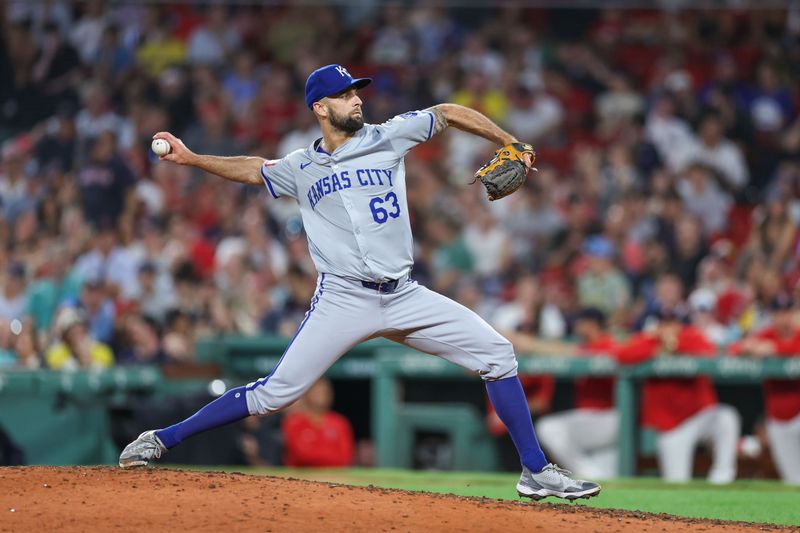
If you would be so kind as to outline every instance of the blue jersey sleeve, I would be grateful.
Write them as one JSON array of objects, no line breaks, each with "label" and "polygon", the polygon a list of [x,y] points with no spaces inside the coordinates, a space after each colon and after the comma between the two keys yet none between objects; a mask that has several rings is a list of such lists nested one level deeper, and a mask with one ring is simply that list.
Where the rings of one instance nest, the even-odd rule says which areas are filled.
[{"label": "blue jersey sleeve", "polygon": [[265,160],[260,169],[260,175],[272,197],[277,198],[283,196],[287,196],[293,198],[297,198],[297,190],[295,178],[288,157],[285,157],[277,160]]},{"label": "blue jersey sleeve", "polygon": [[415,146],[430,139],[433,133],[434,121],[434,117],[432,113],[428,111],[412,111],[394,117],[382,125],[388,138],[395,150],[400,156],[404,155]]}]

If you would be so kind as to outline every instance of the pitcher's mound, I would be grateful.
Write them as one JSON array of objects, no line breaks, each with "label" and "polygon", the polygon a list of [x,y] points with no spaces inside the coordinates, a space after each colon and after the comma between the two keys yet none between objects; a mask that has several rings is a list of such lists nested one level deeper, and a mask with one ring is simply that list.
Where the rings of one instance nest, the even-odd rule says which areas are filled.
[{"label": "pitcher's mound", "polygon": [[496,500],[333,484],[241,474],[209,473],[156,469],[124,470],[107,467],[0,467],[0,531],[112,531],[116,532],[187,531],[336,532],[340,531],[387,532],[491,531],[592,532],[668,532],[677,531],[732,532],[765,530],[747,524],[673,518],[663,515],[592,509],[585,507]]}]

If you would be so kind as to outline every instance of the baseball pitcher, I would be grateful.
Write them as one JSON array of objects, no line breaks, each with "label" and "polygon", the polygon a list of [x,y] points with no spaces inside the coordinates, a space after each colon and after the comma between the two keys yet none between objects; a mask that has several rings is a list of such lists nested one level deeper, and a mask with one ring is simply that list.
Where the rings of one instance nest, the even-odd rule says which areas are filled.
[{"label": "baseball pitcher", "polygon": [[246,156],[222,157],[195,154],[170,132],[159,132],[153,138],[168,141],[172,150],[160,159],[194,167],[238,183],[263,184],[272,197],[291,197],[299,203],[311,255],[319,273],[316,290],[304,319],[272,373],[260,380],[231,390],[184,421],[164,429],[146,431],[124,449],[119,460],[120,467],[143,466],[194,434],[253,415],[268,415],[285,408],[301,396],[343,354],[366,339],[384,337],[448,360],[481,375],[497,414],[509,430],[522,462],[522,474],[517,486],[519,495],[539,500],[550,495],[571,500],[596,496],[602,489],[597,483],[569,478],[568,472],[547,461],[538,443],[517,372],[517,363],[511,344],[471,310],[418,284],[409,276],[413,263],[413,244],[408,211],[404,158],[409,150],[451,126],[487,139],[501,146],[493,158],[476,173],[493,201],[509,194],[521,186],[536,157],[530,145],[521,143],[481,114],[463,106],[443,103],[425,110],[405,113],[379,125],[365,124],[359,91],[372,81],[368,78],[353,78],[343,66],[332,64],[313,71],[306,83],[306,104],[319,122],[323,136],[308,147],[292,152],[278,161]]}]

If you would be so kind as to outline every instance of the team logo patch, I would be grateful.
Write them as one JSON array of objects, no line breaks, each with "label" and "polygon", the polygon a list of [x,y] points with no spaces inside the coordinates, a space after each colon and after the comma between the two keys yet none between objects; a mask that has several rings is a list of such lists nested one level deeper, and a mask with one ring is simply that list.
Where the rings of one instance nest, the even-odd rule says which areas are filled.
[{"label": "team logo patch", "polygon": [[403,119],[410,118],[411,118],[418,115],[418,112],[414,111],[412,111],[404,113],[398,116],[401,118],[405,118]]},{"label": "team logo patch", "polygon": [[351,76],[347,70],[342,66],[337,66],[335,70],[343,77],[351,77]]}]

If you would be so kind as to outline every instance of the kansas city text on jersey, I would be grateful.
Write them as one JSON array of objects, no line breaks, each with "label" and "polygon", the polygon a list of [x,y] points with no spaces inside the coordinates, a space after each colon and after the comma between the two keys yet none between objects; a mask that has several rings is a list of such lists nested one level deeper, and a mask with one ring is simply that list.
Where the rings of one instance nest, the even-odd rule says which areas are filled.
[{"label": "kansas city text on jersey", "polygon": [[392,186],[392,170],[384,169],[357,169],[354,173],[346,170],[326,176],[316,181],[307,191],[307,197],[313,210],[317,203],[324,197],[334,192],[351,188],[355,180],[356,186],[368,187],[371,186]]}]

